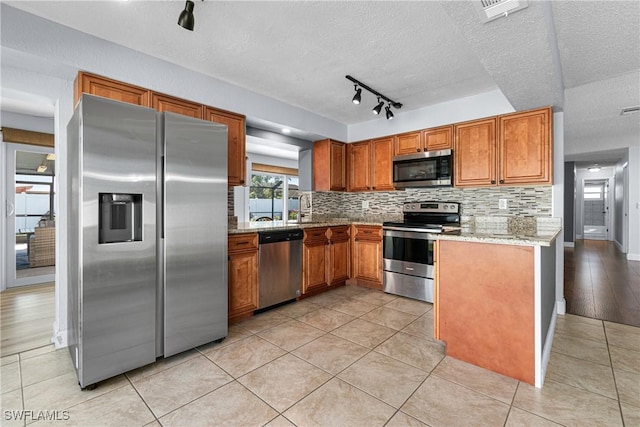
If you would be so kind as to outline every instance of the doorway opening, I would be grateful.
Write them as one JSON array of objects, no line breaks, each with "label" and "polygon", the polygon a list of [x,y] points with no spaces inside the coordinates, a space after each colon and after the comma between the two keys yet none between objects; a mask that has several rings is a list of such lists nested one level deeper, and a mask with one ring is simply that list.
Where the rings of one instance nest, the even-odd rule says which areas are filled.
[{"label": "doorway opening", "polygon": [[609,240],[609,185],[608,180],[584,180],[584,186],[583,209],[583,238],[591,240]]}]

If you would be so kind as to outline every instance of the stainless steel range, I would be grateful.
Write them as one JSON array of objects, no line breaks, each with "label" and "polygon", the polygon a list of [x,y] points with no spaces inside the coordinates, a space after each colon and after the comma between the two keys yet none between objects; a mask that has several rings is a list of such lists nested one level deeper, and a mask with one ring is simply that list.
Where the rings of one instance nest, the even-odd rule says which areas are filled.
[{"label": "stainless steel range", "polygon": [[435,241],[432,234],[460,230],[460,214],[459,203],[453,202],[406,202],[403,206],[403,222],[383,222],[383,288],[385,292],[429,302],[433,302],[433,246]]}]

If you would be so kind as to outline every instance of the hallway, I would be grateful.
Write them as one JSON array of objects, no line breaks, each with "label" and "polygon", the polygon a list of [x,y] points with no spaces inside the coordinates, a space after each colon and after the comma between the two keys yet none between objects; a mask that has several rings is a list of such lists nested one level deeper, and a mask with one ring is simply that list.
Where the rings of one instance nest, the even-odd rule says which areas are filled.
[{"label": "hallway", "polygon": [[567,313],[619,323],[636,326],[640,326],[640,261],[628,261],[624,254],[620,252],[613,242],[594,240],[576,240],[575,248],[565,248],[565,263],[564,267],[565,279],[565,297],[567,305]]}]

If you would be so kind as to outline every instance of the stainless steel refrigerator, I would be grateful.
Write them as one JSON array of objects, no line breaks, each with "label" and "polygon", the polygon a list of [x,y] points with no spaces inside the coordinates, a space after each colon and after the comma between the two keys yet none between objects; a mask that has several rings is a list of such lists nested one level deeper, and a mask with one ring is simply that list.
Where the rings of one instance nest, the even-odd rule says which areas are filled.
[{"label": "stainless steel refrigerator", "polygon": [[68,192],[69,350],[81,387],[91,386],[100,381],[153,362],[160,356],[167,357],[203,344],[224,338],[227,332],[227,126],[170,113],[159,113],[151,109],[84,94],[68,126]]}]

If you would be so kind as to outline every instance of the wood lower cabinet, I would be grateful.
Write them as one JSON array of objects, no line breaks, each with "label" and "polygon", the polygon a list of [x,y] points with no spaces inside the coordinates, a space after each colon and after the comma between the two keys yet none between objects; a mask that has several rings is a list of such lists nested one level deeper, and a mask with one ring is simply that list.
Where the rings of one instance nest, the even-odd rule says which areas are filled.
[{"label": "wood lower cabinet", "polygon": [[74,105],[77,103],[83,93],[99,96],[119,101],[147,107],[151,107],[151,92],[150,90],[103,77],[90,74],[89,73],[79,72],[74,83]]},{"label": "wood lower cabinet", "polygon": [[169,112],[183,115],[199,119],[203,119],[203,113],[204,109],[203,105],[187,101],[177,98],[157,93],[151,93],[151,107],[160,112]]},{"label": "wood lower cabinet", "polygon": [[346,151],[345,144],[341,142],[329,139],[315,141],[313,147],[313,187],[314,191],[346,191],[346,180],[345,165]]},{"label": "wood lower cabinet", "polygon": [[352,232],[353,239],[352,246],[352,271],[351,278],[359,285],[365,286],[377,289],[382,289],[382,228],[379,226],[372,226],[352,225]]},{"label": "wood lower cabinet", "polygon": [[329,240],[327,236],[328,227],[304,229],[303,248],[303,272],[302,295],[310,294],[322,291],[328,289],[329,285],[328,268],[328,252]]},{"label": "wood lower cabinet", "polygon": [[245,181],[246,173],[245,120],[244,116],[233,113],[215,109],[210,107],[206,107],[205,112],[205,120],[207,120],[227,125],[228,129],[228,185],[233,186],[244,185]]},{"label": "wood lower cabinet", "polygon": [[328,232],[329,234],[329,244],[328,248],[329,254],[328,258],[329,272],[329,286],[343,285],[349,278],[350,268],[350,226],[341,226],[339,227],[331,227]]},{"label": "wood lower cabinet", "polygon": [[229,321],[238,320],[251,315],[258,307],[258,237],[257,233],[246,234],[230,235],[228,238],[228,311]]}]

